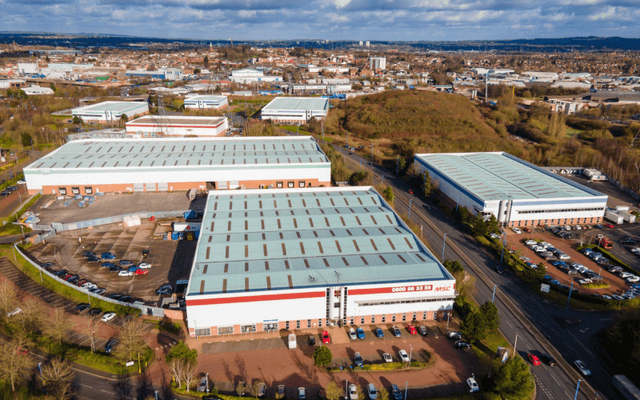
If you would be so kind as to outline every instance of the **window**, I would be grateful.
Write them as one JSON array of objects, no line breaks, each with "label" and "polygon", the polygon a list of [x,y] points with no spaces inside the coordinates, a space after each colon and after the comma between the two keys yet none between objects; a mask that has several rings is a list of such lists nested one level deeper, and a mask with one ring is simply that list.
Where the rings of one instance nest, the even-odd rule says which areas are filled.
[{"label": "window", "polygon": [[371,319],[371,324],[374,324],[375,322],[375,316],[372,316]]},{"label": "window", "polygon": [[319,319],[318,322],[318,327],[322,327],[322,319]]},{"label": "window", "polygon": [[294,183],[293,181],[289,181],[287,182],[288,188],[294,188]]},{"label": "window", "polygon": [[70,188],[72,189],[72,194],[76,195],[81,193],[80,192],[79,187],[74,187]]},{"label": "window", "polygon": [[423,313],[423,320],[426,320],[427,318],[427,313],[425,310]]},{"label": "window", "polygon": [[382,315],[381,318],[381,322],[384,323],[386,322],[386,315]]},{"label": "window", "polygon": [[392,322],[396,322],[396,315],[394,315],[396,314],[392,315]]},{"label": "window", "polygon": [[406,314],[403,314],[402,317],[402,321],[405,322],[406,320]]},{"label": "window", "polygon": [[352,316],[350,320],[350,325],[353,325],[354,323],[354,319]]},{"label": "window", "polygon": [[311,328],[311,320],[308,320],[307,323],[307,328]]},{"label": "window", "polygon": [[233,334],[234,332],[234,327],[232,326],[229,326],[225,327],[218,327],[218,335],[226,335]]},{"label": "window", "polygon": [[85,187],[84,189],[86,194],[92,194],[93,192],[93,191],[92,187]]},{"label": "window", "polygon": [[298,321],[300,320],[296,321],[296,329],[300,329],[300,321]]},{"label": "window", "polygon": [[361,317],[361,321],[360,323],[362,326],[365,322],[365,317]]},{"label": "window", "polygon": [[290,326],[290,325],[289,321],[286,321],[285,328],[287,330],[289,330]]},{"label": "window", "polygon": [[59,186],[58,191],[60,195],[66,195],[67,193],[67,191],[66,187],[60,187]]},{"label": "window", "polygon": [[276,188],[283,188],[283,183],[282,181],[278,181],[277,183],[276,181]]},{"label": "window", "polygon": [[299,188],[303,188],[307,185],[305,185],[305,181],[298,181]]},{"label": "window", "polygon": [[417,319],[417,313],[414,312],[413,315],[413,319],[411,320],[416,321]]}]

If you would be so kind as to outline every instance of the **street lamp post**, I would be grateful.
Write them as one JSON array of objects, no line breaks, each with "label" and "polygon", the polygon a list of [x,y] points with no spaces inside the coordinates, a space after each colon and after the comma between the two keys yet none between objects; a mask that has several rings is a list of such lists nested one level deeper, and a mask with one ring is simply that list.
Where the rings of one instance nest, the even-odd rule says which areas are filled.
[{"label": "street lamp post", "polygon": [[410,197],[409,202],[408,219],[410,222],[411,218],[411,208],[412,200]]},{"label": "street lamp post", "polygon": [[44,383],[44,381],[42,373],[42,367],[41,369],[42,362],[39,362],[38,364],[39,370],[41,377],[41,379],[44,386],[45,381]]},{"label": "street lamp post", "polygon": [[579,389],[580,383],[582,380],[583,379],[579,379],[577,382],[576,391],[575,390],[574,400],[578,399],[577,398],[578,393]]},{"label": "street lamp post", "polygon": [[408,381],[406,381],[405,384],[405,391],[404,400],[407,400],[407,393],[408,385]]},{"label": "street lamp post", "polygon": [[209,379],[209,374],[207,371],[206,376],[206,393],[209,393],[209,385],[208,387]]},{"label": "street lamp post", "polygon": [[158,392],[159,391],[155,390],[155,400],[158,400]]},{"label": "street lamp post", "polygon": [[517,332],[516,334],[514,346],[514,357],[516,353],[517,344],[518,336]]},{"label": "street lamp post", "polygon": [[491,302],[494,303],[495,296],[497,284],[494,284],[493,292],[492,297],[492,298]]}]

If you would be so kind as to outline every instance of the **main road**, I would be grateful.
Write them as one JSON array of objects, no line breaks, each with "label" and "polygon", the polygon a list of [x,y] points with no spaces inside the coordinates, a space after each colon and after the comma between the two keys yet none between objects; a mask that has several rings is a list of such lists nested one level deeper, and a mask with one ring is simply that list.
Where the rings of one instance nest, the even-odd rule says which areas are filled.
[{"label": "main road", "polygon": [[[411,203],[411,220],[420,227],[422,237],[437,257],[442,257],[444,248],[444,259],[459,260],[468,272],[476,278],[474,297],[479,304],[493,299],[494,287],[496,291],[495,302],[500,312],[502,332],[512,344],[516,344],[516,351],[523,356],[532,351],[548,352],[560,363],[558,367],[553,368],[546,365],[532,366],[537,386],[537,399],[574,400],[578,379],[583,379],[577,397],[582,400],[606,397],[613,400],[621,399],[618,393],[611,386],[612,372],[593,353],[589,345],[591,335],[611,323],[613,318],[612,313],[595,313],[566,310],[542,299],[534,293],[516,277],[506,271],[500,275],[496,270],[498,261],[472,238],[458,229],[453,221],[435,206],[408,192],[409,187],[400,179],[385,169],[341,147],[333,146],[342,153],[350,169],[362,168],[368,170],[374,183],[383,183],[394,188],[394,202],[396,210],[403,214],[409,214],[409,203]],[[573,363],[577,358],[586,363],[593,374],[585,378],[574,368]]]}]

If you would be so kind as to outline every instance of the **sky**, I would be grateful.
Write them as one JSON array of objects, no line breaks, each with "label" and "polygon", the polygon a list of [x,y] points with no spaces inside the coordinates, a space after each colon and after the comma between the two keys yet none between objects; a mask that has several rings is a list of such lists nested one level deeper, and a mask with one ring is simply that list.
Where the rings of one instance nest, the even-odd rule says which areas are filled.
[{"label": "sky", "polygon": [[256,40],[275,39],[377,40],[402,41],[483,40],[547,38],[593,36],[640,38],[640,0],[0,0],[0,31],[116,34],[136,36],[170,38]]}]

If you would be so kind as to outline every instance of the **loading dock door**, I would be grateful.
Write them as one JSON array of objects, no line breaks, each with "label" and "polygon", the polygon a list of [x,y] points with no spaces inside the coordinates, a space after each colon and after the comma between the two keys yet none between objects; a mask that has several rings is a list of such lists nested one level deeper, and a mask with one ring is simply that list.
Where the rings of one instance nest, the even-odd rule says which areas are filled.
[{"label": "loading dock door", "polygon": [[168,183],[158,183],[158,191],[167,191],[169,190]]},{"label": "loading dock door", "polygon": [[216,184],[216,185],[219,190],[223,190],[228,188],[227,183],[226,181],[218,181]]},{"label": "loading dock door", "polygon": [[238,189],[240,187],[239,182],[240,181],[229,181],[229,185],[228,188],[231,189]]},{"label": "loading dock door", "polygon": [[148,192],[155,192],[156,190],[156,183],[149,183],[145,184],[147,193]]},{"label": "loading dock door", "polygon": [[144,183],[134,183],[133,186],[134,192],[140,192],[144,191],[145,187],[144,188]]}]

